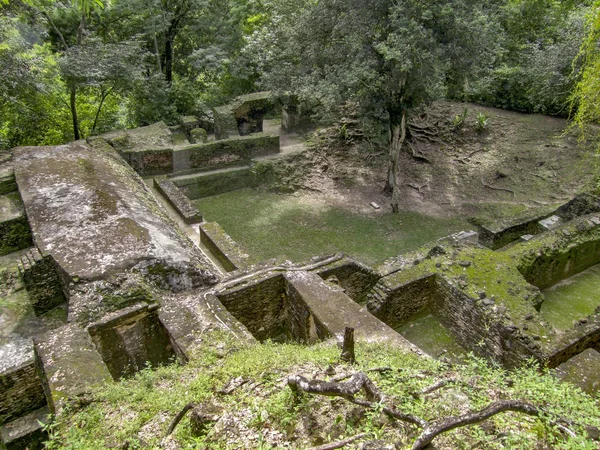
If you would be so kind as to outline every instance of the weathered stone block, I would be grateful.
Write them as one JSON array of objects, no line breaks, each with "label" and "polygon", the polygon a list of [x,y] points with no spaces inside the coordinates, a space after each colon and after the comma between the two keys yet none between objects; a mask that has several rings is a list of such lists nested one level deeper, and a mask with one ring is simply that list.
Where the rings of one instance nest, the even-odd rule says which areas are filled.
[{"label": "weathered stone block", "polygon": [[247,268],[249,255],[243,251],[241,247],[227,234],[218,223],[214,222],[206,223],[200,225],[200,234],[201,242],[208,247],[227,271],[232,271]]},{"label": "weathered stone block", "polygon": [[17,339],[0,347],[0,424],[7,423],[20,417],[45,405],[46,401],[41,381],[37,374],[34,361],[33,344],[30,339]]},{"label": "weathered stone block", "polygon": [[177,356],[180,361],[188,361],[194,353],[202,349],[205,333],[211,330],[220,329],[233,333],[237,339],[245,341],[254,341],[252,334],[237,320],[230,314],[214,295],[182,294],[172,298],[158,310],[158,318],[167,331],[173,344]]},{"label": "weathered stone block", "polygon": [[47,312],[66,301],[57,271],[56,264],[50,256],[43,256],[37,248],[33,248],[22,257],[18,267],[28,292],[35,314],[40,315]]},{"label": "weathered stone block", "polygon": [[29,247],[33,245],[30,227],[28,223],[24,208],[18,193],[14,192],[8,194],[0,195],[0,256]]},{"label": "weathered stone block", "polygon": [[165,180],[159,181],[155,180],[155,185],[157,189],[174,209],[183,220],[188,224],[197,223],[202,221],[202,216],[199,210],[191,203],[189,198],[181,192],[181,191],[171,180]]},{"label": "weathered stone block", "polygon": [[362,304],[366,302],[367,295],[380,278],[380,275],[370,268],[347,257],[343,257],[342,259],[327,265],[319,268],[315,271],[319,276],[325,280],[331,277],[336,277],[346,294],[356,302]]},{"label": "weathered stone block", "polygon": [[147,366],[155,367],[175,362],[177,356],[167,331],[158,319],[156,308],[149,308],[147,304],[140,304],[109,314],[103,319],[87,326],[92,340],[114,379],[118,380],[124,377],[130,376]]},{"label": "weathered stone block", "polygon": [[280,151],[279,136],[261,133],[257,133],[250,136],[234,137],[227,139],[190,146],[185,149],[190,154],[190,168],[215,169],[234,164],[245,163],[249,163],[253,157],[277,153]]},{"label": "weathered stone block", "polygon": [[48,434],[44,426],[50,423],[50,412],[47,407],[43,407],[29,414],[4,425],[0,427],[0,449],[3,442],[5,450],[41,450],[45,448],[44,443],[48,438]]},{"label": "weathered stone block", "polygon": [[201,128],[195,128],[191,130],[190,131],[190,140],[192,144],[206,143],[208,139],[207,136],[207,132],[205,129]]},{"label": "weathered stone block", "polygon": [[590,395],[594,395],[600,391],[600,373],[598,369],[600,366],[600,353],[592,349],[588,349],[571,358],[567,361],[556,368],[555,375],[560,379],[571,383],[579,387]]},{"label": "weathered stone block", "polygon": [[1,195],[17,191],[17,187],[13,168],[12,163],[4,158],[0,158],[0,195]]},{"label": "weathered stone block", "polygon": [[269,273],[265,274],[258,274],[237,285],[216,293],[218,299],[233,316],[247,327],[254,337],[260,341],[271,339],[277,341],[286,341],[291,338],[287,320],[286,299],[286,285],[283,275],[279,273]]},{"label": "weathered stone block", "polygon": [[179,122],[184,132],[189,135],[192,130],[197,128],[199,127],[199,123],[198,119],[194,116],[182,116],[179,118]]},{"label": "weathered stone block", "polygon": [[42,382],[50,410],[55,414],[59,414],[70,399],[72,400],[89,393],[91,388],[112,380],[111,375],[91,340],[88,332],[74,324],[70,324],[44,334],[34,339],[34,346],[37,369],[42,378]]},{"label": "weathered stone block", "polygon": [[287,282],[286,290],[288,298],[288,306],[290,310],[290,328],[295,336],[302,340],[311,341],[316,338],[323,339],[333,335],[342,340],[346,326],[355,328],[355,336],[357,340],[370,341],[385,341],[408,350],[416,350],[416,347],[391,328],[379,320],[347,296],[342,289],[325,282],[315,273],[298,271],[285,273],[285,278]]},{"label": "weathered stone block", "polygon": [[157,203],[152,193],[143,181],[122,159],[114,150],[103,150],[76,143],[63,146],[51,147],[21,147],[14,150],[15,172],[37,245],[42,253],[52,256],[69,282],[76,280],[80,282],[103,279],[136,267],[160,281],[161,271],[164,278],[190,281],[190,288],[213,285],[218,280],[212,271],[212,265],[206,258],[179,230]]}]

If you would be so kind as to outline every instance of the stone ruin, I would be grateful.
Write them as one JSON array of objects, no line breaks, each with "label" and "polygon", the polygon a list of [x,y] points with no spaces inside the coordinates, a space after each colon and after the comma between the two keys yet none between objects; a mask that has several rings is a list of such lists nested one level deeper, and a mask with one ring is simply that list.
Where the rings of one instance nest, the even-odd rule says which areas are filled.
[{"label": "stone ruin", "polygon": [[[371,269],[342,254],[318,257],[303,263],[264,263],[250,267],[247,253],[216,223],[206,223],[185,194],[208,189],[193,170],[206,170],[233,159],[233,154],[251,161],[253,152],[274,151],[277,140],[264,139],[257,124],[260,114],[250,113],[247,120],[238,120],[244,99],[218,112],[233,111],[238,131],[257,131],[259,135],[237,136],[211,143],[191,144],[189,136],[205,136],[189,117],[175,130],[160,123],[144,129],[116,132],[60,146],[15,148],[11,160],[3,159],[0,171],[0,253],[18,264],[19,277],[12,280],[12,308],[0,310],[0,436],[6,449],[40,446],[47,416],[84,401],[90,389],[107,381],[128,377],[144,367],[187,361],[207,347],[201,335],[209,330],[221,330],[243,340],[297,341],[308,344],[327,339],[341,339],[345,326],[355,327],[357,340],[385,341],[402,350],[428,356],[394,329],[426,308],[439,319],[463,348],[510,369],[532,359],[564,371],[581,355],[597,363],[600,358],[600,309],[562,334],[555,331],[539,316],[542,289],[600,262],[600,199],[586,194],[545,215],[517,224],[499,224],[453,235]],[[212,175],[212,183],[229,185],[236,177],[227,171]],[[182,178],[190,181],[183,190],[177,184]],[[144,180],[140,175],[161,174]]]}]

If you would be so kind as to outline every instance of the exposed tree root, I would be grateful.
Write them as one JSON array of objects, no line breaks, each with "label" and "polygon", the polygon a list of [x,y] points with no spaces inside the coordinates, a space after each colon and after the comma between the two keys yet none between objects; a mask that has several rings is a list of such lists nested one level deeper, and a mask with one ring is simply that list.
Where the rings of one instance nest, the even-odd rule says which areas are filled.
[{"label": "exposed tree root", "polygon": [[481,183],[483,186],[493,190],[507,192],[511,194],[513,199],[515,198],[515,192],[510,189],[505,188],[501,188],[495,187],[486,183],[482,177],[481,182]]},{"label": "exposed tree root", "polygon": [[[378,407],[390,417],[419,426],[424,430],[413,444],[412,450],[417,450],[425,448],[439,435],[453,429],[482,422],[497,414],[508,411],[518,412],[532,416],[538,416],[542,415],[542,410],[528,403],[515,400],[505,400],[497,401],[478,411],[442,419],[431,423],[422,418],[400,412],[394,408],[389,407],[383,404],[385,400],[375,384],[362,372],[358,372],[351,376],[349,382],[341,383],[329,381],[311,380],[299,375],[288,377],[288,385],[295,392],[301,390],[308,393],[329,396],[339,396],[357,405],[369,408]],[[439,382],[423,390],[422,394],[430,393],[448,384],[457,382],[453,379],[447,379]],[[560,424],[553,422],[556,426],[571,437],[575,435],[572,431]],[[354,397],[363,389],[368,399],[358,399]],[[341,448],[339,447],[318,447],[320,448]]]},{"label": "exposed tree root", "polygon": [[362,433],[352,437],[342,440],[322,445],[317,447],[313,447],[313,448],[309,450],[332,450],[336,449],[341,448],[355,441],[363,438],[367,436],[367,433]]},{"label": "exposed tree root", "polygon": [[424,161],[428,163],[432,162],[420,151],[414,148],[414,147],[410,142],[406,142],[407,145],[411,151],[413,158]]},{"label": "exposed tree root", "polygon": [[174,430],[181,420],[183,419],[187,412],[197,406],[197,404],[192,402],[185,405],[181,411],[176,415],[169,427],[167,431],[166,436],[167,436],[171,435]]},{"label": "exposed tree root", "polygon": [[[362,372],[357,372],[345,383],[330,382],[318,380],[310,380],[299,375],[292,376],[288,378],[288,385],[295,393],[299,390],[309,393],[327,396],[338,396],[360,406],[371,408],[383,400],[381,393],[371,380]],[[422,427],[426,427],[428,422],[418,417],[400,412],[393,408],[384,406],[382,410],[385,414],[395,419],[418,425]],[[367,400],[357,399],[354,396],[362,390],[364,390]]]},{"label": "exposed tree root", "polygon": [[432,423],[428,426],[425,429],[413,444],[412,450],[422,449],[431,443],[434,438],[443,433],[459,427],[479,423],[499,413],[507,411],[515,411],[534,416],[538,416],[541,411],[533,405],[524,402],[512,400],[496,401],[485,408],[477,412],[446,418]]},{"label": "exposed tree root", "polygon": [[430,183],[426,183],[420,186],[411,183],[407,183],[406,186],[410,187],[418,191],[419,194],[423,195],[422,189],[426,188],[429,184]]}]

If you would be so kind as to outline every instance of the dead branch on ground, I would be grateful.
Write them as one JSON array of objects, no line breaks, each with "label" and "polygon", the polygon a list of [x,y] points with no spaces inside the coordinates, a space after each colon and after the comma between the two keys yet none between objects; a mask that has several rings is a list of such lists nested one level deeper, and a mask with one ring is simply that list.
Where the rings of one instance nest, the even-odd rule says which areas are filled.
[{"label": "dead branch on ground", "polygon": [[[542,410],[528,403],[516,400],[503,400],[497,401],[478,411],[441,419],[431,423],[419,417],[403,413],[384,404],[385,399],[372,381],[362,372],[357,372],[345,383],[317,380],[311,380],[299,375],[295,375],[288,378],[288,386],[296,393],[300,390],[312,394],[341,397],[356,405],[371,408],[377,406],[386,414],[392,418],[420,426],[423,430],[419,437],[413,442],[412,450],[417,450],[425,448],[439,435],[453,429],[479,423],[503,412],[512,411],[534,416],[542,415]],[[438,382],[424,390],[423,395],[432,392],[448,384],[457,382],[453,379],[449,379]],[[364,389],[367,399],[358,399],[354,396]],[[572,430],[565,429],[566,433],[572,436]]]}]

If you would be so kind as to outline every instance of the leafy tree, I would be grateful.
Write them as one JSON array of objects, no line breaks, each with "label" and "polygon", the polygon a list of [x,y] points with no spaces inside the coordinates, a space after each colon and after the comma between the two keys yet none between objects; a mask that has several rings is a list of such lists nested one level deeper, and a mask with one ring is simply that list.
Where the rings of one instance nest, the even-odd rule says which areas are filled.
[{"label": "leafy tree", "polygon": [[587,30],[587,35],[582,44],[578,58],[581,68],[579,72],[580,80],[576,86],[571,97],[571,103],[574,123],[585,133],[589,124],[596,124],[600,123],[600,51],[598,44],[600,37],[600,1],[596,0],[588,17]]},{"label": "leafy tree", "polygon": [[[398,162],[407,133],[407,122],[409,114],[421,105],[444,95],[449,85],[460,85],[477,71],[476,62],[483,68],[493,59],[492,27],[484,13],[485,2],[468,2],[460,0],[448,0],[440,2],[412,0],[395,1],[369,0],[325,0],[287,3],[283,0],[275,4],[274,13],[269,26],[273,29],[261,43],[273,56],[264,66],[266,84],[281,93],[293,93],[304,99],[318,99],[321,108],[334,109],[346,101],[356,102],[365,113],[385,117],[389,131],[389,165],[386,189],[392,193],[392,209],[397,212],[400,177]],[[275,44],[269,47],[269,39]]]}]

